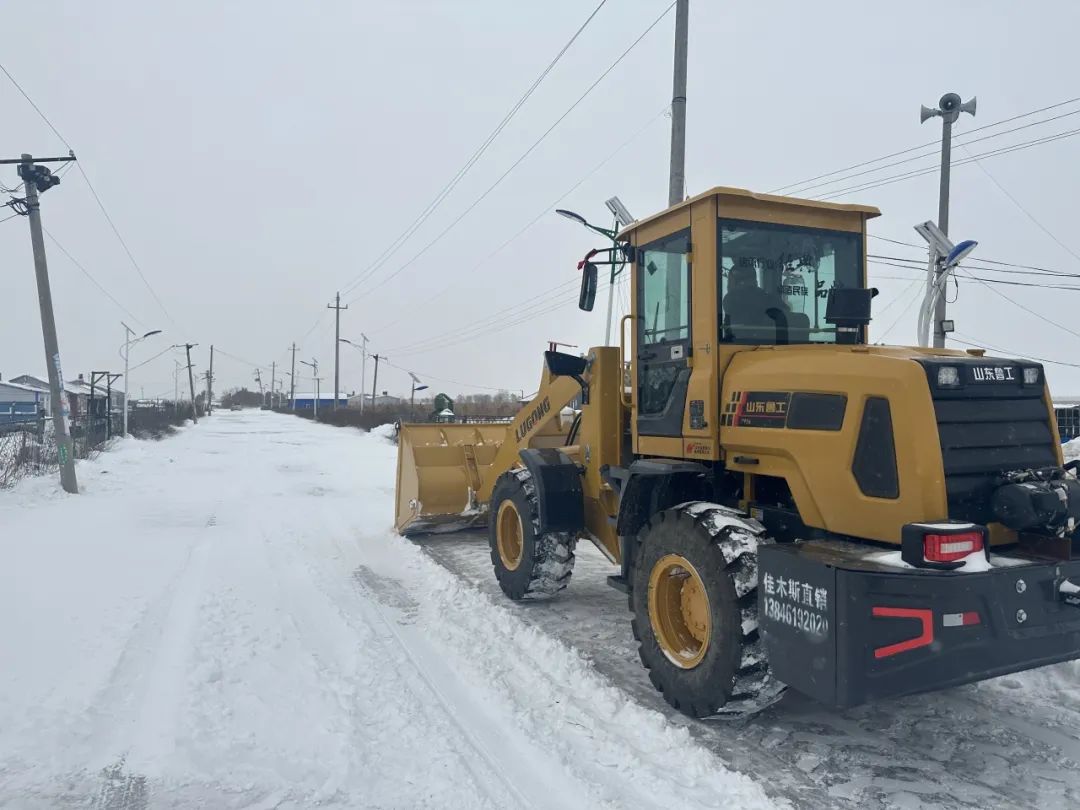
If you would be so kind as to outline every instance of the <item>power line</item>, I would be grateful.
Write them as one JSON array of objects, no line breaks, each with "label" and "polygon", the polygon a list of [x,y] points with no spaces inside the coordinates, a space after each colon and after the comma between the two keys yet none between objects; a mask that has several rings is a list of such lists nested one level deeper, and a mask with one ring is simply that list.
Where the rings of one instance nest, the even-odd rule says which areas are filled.
[{"label": "power line", "polygon": [[[472,268],[467,275],[477,270],[522,236],[544,217],[550,215],[555,207],[612,160],[639,137],[671,108],[668,104],[629,138],[621,144],[568,189],[547,205],[525,225]],[[421,305],[440,297],[455,285],[451,283],[417,305]],[[541,296],[574,282],[567,281],[539,294]],[[373,334],[386,329],[392,323],[386,323],[369,332]],[[522,305],[523,302],[493,313],[493,316]],[[537,296],[533,295],[527,301],[534,302]]]},{"label": "power line", "polygon": [[[870,182],[842,189],[826,194],[816,196],[811,199],[824,200],[830,200],[848,193],[866,190],[892,184],[900,181],[933,173],[939,171],[938,167],[930,167],[923,169],[919,169]],[[1000,148],[975,155],[968,159],[952,162],[953,166],[963,165],[974,161],[980,157],[993,157],[1029,148],[1080,134],[1080,127],[1052,135]]]},{"label": "power line", "polygon": [[50,240],[71,263],[75,265],[94,285],[103,294],[117,307],[131,319],[140,325],[145,327],[146,324],[123,305],[60,243],[49,230],[43,228],[45,234]]},{"label": "power line", "polygon": [[965,272],[965,277],[971,278],[984,286],[996,295],[1000,297],[1007,302],[1044,321],[1076,337],[1080,337],[1080,333],[1032,310],[1019,302],[1006,296],[994,287],[979,279],[973,278]]},{"label": "power line", "polygon": [[[436,350],[466,343],[481,337],[510,328],[566,307],[568,303],[575,301],[577,297],[576,293],[553,302],[549,301],[545,307],[528,313],[522,312],[520,316],[506,323],[496,324],[469,334],[463,334],[455,338],[440,340],[433,345],[404,351],[398,350],[396,354],[405,356],[425,353]],[[606,280],[598,284],[598,293],[606,288],[610,282]]]},{"label": "power line", "polygon": [[[836,170],[782,186],[769,192],[774,194],[785,190],[856,169],[938,144],[936,140],[855,164]],[[997,126],[1064,106],[1080,101],[1080,96],[1045,107],[1020,114],[969,130],[963,133],[965,136]]]},{"label": "power line", "polygon": [[[997,267],[991,267],[984,264],[972,262],[965,262],[964,268],[997,273],[1007,273],[1011,275],[1024,275],[1055,278],[1080,278],[1080,272],[1075,273],[1020,265],[980,258],[979,262],[998,265]],[[867,258],[873,263],[921,270],[926,271],[926,261],[907,257],[897,257],[875,254],[867,254]]]},{"label": "power line", "polygon": [[898,245],[925,250],[926,246],[897,240],[873,234],[867,234],[872,238],[892,243]]},{"label": "power line", "polygon": [[[411,258],[373,287],[368,293],[383,286],[413,264],[437,243],[466,216],[473,210],[519,165],[535,150],[562,121],[588,97],[591,93],[663,19],[675,5],[674,0],[619,56],[553,124],[491,185],[442,231]],[[359,300],[359,296],[348,303]]]},{"label": "power line", "polygon": [[142,367],[161,357],[161,356],[175,348],[174,346],[169,346],[153,356],[151,358],[129,368],[129,373]]},{"label": "power line", "polygon": [[918,285],[913,285],[916,294],[908,302],[897,317],[887,329],[881,334],[882,343],[891,332],[909,312],[911,308],[921,297]]},{"label": "power line", "polygon": [[[819,183],[805,186],[792,190],[790,194],[803,194],[808,191],[842,182],[897,166],[931,157],[936,158],[940,152],[932,151],[914,156],[829,180]],[[954,145],[963,147],[986,140],[995,138],[1071,116],[1080,114],[1080,109],[1072,111],[1010,129],[976,138]]]},{"label": "power line", "polygon": [[405,368],[392,363],[384,358],[382,358],[382,362],[386,365],[409,374],[414,374],[419,377],[469,388],[496,391],[504,391],[508,389],[488,386],[465,383],[429,374],[419,371]]},{"label": "power line", "polygon": [[1029,354],[999,347],[983,342],[971,342],[957,338],[952,335],[948,335],[947,339],[957,343],[975,348],[984,348],[1003,353],[1007,355],[1019,357],[1024,359],[1035,360],[1040,362],[1076,368],[1080,368],[1079,364],[1039,357]]},{"label": "power line", "polygon": [[[973,157],[976,164],[986,176],[1023,214],[1056,243],[1073,257],[1080,261],[1080,256],[1056,236],[1037,219],[989,172],[977,158]],[[965,152],[970,153],[964,146]]]},{"label": "power line", "polygon": [[0,69],[16,89],[20,93],[63,144],[71,151],[73,151],[71,146],[43,112],[4,66],[0,63]]},{"label": "power line", "polygon": [[591,22],[608,0],[601,1],[546,67],[466,162],[413,221],[368,268],[341,289],[347,294],[385,263],[434,212],[449,194],[483,155],[498,136]]},{"label": "power line", "polygon": [[[78,169],[98,206],[146,288],[171,323],[179,329],[180,328],[160,299],[137,262],[94,187],[80,161],[75,160]],[[0,69],[14,86],[51,130],[68,149],[70,154],[74,156],[74,149],[4,66],[0,63]]]},{"label": "power line", "polygon": [[254,368],[262,370],[269,370],[269,367],[260,365],[231,354],[221,349],[219,345],[215,343],[214,346],[214,350],[215,354],[219,354],[236,361]]},{"label": "power line", "polygon": [[517,304],[503,309],[487,317],[464,326],[457,327],[432,336],[401,345],[395,346],[388,350],[397,353],[456,337],[463,333],[484,329],[510,319],[518,317],[532,309],[548,305],[556,300],[565,300],[565,293],[571,287],[579,283],[575,277],[566,280],[543,292]]}]

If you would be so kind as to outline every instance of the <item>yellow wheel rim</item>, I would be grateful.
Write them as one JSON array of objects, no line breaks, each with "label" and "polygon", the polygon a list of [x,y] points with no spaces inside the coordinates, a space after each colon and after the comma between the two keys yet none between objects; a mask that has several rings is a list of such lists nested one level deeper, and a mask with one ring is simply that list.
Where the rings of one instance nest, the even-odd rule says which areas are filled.
[{"label": "yellow wheel rim", "polygon": [[498,553],[504,566],[509,570],[516,570],[521,562],[523,550],[523,529],[520,515],[513,501],[508,499],[503,501],[498,510],[496,520],[496,532]]},{"label": "yellow wheel rim", "polygon": [[648,589],[648,608],[651,625],[659,646],[670,661],[680,668],[690,669],[698,665],[707,653],[712,630],[711,613],[708,595],[698,572],[683,556],[669,553],[657,561],[650,574]]}]

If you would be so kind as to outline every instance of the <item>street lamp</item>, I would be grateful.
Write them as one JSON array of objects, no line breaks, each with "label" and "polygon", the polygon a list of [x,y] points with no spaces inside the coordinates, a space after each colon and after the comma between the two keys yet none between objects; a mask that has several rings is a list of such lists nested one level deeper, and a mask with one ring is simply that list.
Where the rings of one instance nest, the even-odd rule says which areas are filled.
[{"label": "street lamp", "polygon": [[429,386],[425,384],[419,384],[420,382],[416,375],[411,372],[408,372],[412,382],[412,386],[410,400],[410,414],[414,416],[415,409],[414,405],[415,397],[415,393],[418,391],[428,390]]},{"label": "street lamp", "polygon": [[634,221],[627,209],[618,197],[613,197],[604,202],[614,218],[613,228],[603,228],[589,223],[586,218],[575,212],[565,209],[556,209],[556,213],[587,228],[611,240],[612,244],[611,254],[609,263],[611,267],[609,286],[607,314],[605,337],[605,345],[609,345],[611,341],[611,327],[615,279],[622,268],[621,263],[616,270],[616,258],[619,248],[617,237],[620,228],[628,226]]},{"label": "street lamp", "polygon": [[[945,289],[949,274],[968,256],[974,251],[978,243],[974,240],[964,240],[955,245],[933,221],[928,221],[913,227],[928,242],[930,257],[928,272],[927,291],[920,309],[918,324],[918,338],[920,346],[927,347],[930,339],[929,331],[931,318],[935,321],[934,331],[935,347],[939,347],[937,339],[940,332],[943,346],[946,325],[953,323],[944,318]],[[947,331],[952,331],[951,325]]]},{"label": "street lamp", "polygon": [[139,337],[131,339],[136,333],[126,323],[121,322],[125,330],[125,341],[122,351],[125,366],[124,379],[125,380],[123,398],[123,431],[125,438],[128,434],[128,394],[131,384],[129,373],[129,356],[131,346],[136,344],[154,335],[160,334],[162,330],[152,330]]},{"label": "street lamp", "polygon": [[[943,123],[942,138],[938,220],[936,224],[942,234],[947,235],[948,231],[952,125],[959,117],[961,112],[966,112],[975,117],[977,101],[975,97],[964,103],[957,93],[947,93],[940,98],[938,108],[932,109],[921,105],[920,122],[924,123],[932,117],[941,117]],[[933,344],[935,348],[943,348],[945,339],[943,324],[946,314],[946,303],[944,294],[937,297],[933,315],[934,321]],[[943,268],[939,268],[935,286],[943,286]],[[939,253],[936,258],[931,249],[931,262],[946,257],[946,253]]]},{"label": "street lamp", "polygon": [[343,338],[339,338],[339,341],[358,349],[362,354],[362,364],[360,392],[361,392],[360,401],[360,411],[363,412],[364,406],[364,393],[366,381],[366,359],[367,355],[366,346],[369,340],[365,334],[361,332],[362,345],[358,345],[350,340]]}]

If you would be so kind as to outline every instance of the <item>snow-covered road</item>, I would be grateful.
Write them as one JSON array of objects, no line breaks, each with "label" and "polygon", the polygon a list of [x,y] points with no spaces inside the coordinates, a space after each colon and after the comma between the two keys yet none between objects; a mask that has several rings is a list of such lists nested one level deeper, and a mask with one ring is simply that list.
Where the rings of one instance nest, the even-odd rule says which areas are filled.
[{"label": "snow-covered road", "polygon": [[597,672],[584,657],[521,613],[474,588],[389,531],[395,448],[382,436],[315,425],[293,417],[251,411],[219,414],[162,442],[128,441],[79,468],[83,495],[64,496],[52,478],[29,480],[0,496],[0,808],[90,807],[107,810],[171,807],[246,808],[419,808],[772,807],[758,783],[728,769],[682,721],[673,723]]}]

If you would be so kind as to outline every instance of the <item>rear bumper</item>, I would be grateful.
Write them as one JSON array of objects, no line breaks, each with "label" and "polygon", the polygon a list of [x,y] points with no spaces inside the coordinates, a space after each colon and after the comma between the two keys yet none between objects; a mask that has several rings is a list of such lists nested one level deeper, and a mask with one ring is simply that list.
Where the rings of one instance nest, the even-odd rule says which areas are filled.
[{"label": "rear bumper", "polygon": [[765,545],[759,549],[759,624],[773,674],[782,681],[824,703],[844,708],[871,700],[944,688],[1080,657],[1080,608],[1062,602],[1057,589],[1066,577],[1080,582],[1080,561],[1026,563],[975,573],[964,573],[903,569],[869,561],[862,555],[846,554],[833,545],[813,543]]}]

